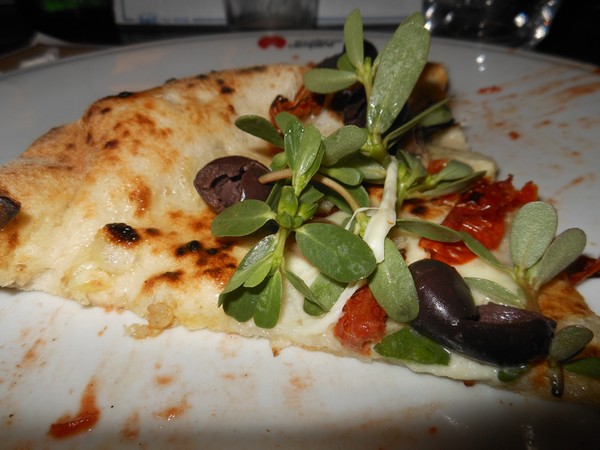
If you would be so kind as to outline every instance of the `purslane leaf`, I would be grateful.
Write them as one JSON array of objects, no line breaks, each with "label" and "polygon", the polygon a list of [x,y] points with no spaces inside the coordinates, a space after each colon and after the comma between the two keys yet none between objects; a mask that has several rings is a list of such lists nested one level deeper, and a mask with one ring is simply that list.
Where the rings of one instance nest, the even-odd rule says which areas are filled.
[{"label": "purslane leaf", "polygon": [[273,263],[273,259],[272,254],[262,260],[258,262],[252,266],[252,270],[244,282],[242,286],[251,288],[259,285],[268,276],[272,269]]},{"label": "purslane leaf", "polygon": [[359,170],[362,174],[364,180],[371,181],[381,181],[385,178],[386,172],[385,168],[374,160],[360,153],[356,153],[344,158],[338,162],[341,167],[347,167]]},{"label": "purslane leaf", "polygon": [[[384,141],[388,147],[392,145],[402,136],[412,128],[418,125],[427,126],[428,124],[427,119],[434,115],[434,120],[442,120],[436,117],[442,116],[449,121],[452,119],[451,111],[446,105],[450,99],[443,99],[424,110],[388,133],[384,139]],[[443,113],[438,111],[444,111]]]},{"label": "purslane leaf", "polygon": [[341,167],[332,167],[330,168],[321,168],[320,172],[323,174],[340,182],[343,184],[351,186],[356,186],[360,185],[363,179],[362,173],[357,169]]},{"label": "purslane leaf", "polygon": [[307,223],[296,230],[296,240],[300,249],[306,258],[318,269],[323,273],[333,279],[340,282],[352,282],[366,277],[375,269],[376,263],[371,249],[361,238],[346,230],[336,225],[324,223]]},{"label": "purslane leaf", "polygon": [[339,298],[346,286],[345,283],[338,282],[320,273],[310,286],[310,290],[314,295],[314,299],[306,299],[304,303],[304,311],[311,315],[319,315],[329,311]]},{"label": "purslane leaf", "polygon": [[304,78],[304,84],[312,92],[323,94],[340,91],[353,85],[358,79],[358,78],[355,72],[324,68],[315,68],[305,73]]},{"label": "purslane leaf", "polygon": [[381,134],[385,133],[392,124],[405,104],[427,61],[431,38],[429,32],[423,25],[422,15],[417,13],[407,19],[399,26],[390,40],[376,58],[375,65],[377,69],[373,84],[373,88],[367,110],[367,128],[372,132]]},{"label": "purslane leaf", "polygon": [[[369,207],[369,195],[367,190],[361,185],[357,186],[343,186],[352,196],[356,200],[360,207]],[[323,187],[323,192],[325,192],[327,197],[336,207],[345,212],[352,214],[353,212],[344,198],[337,192],[327,187]]]},{"label": "purslane leaf", "polygon": [[233,204],[216,216],[211,224],[211,231],[214,236],[219,237],[231,236],[232,237],[246,236],[260,229],[266,222],[275,218],[275,215],[267,203],[257,200],[250,199]]},{"label": "purslane leaf", "polygon": [[[262,239],[247,253],[239,264],[236,270],[228,282],[221,295],[232,291],[243,285],[256,269],[265,261],[271,259],[274,250],[278,241],[276,234],[266,236]],[[219,301],[219,305],[223,304],[220,296]]]},{"label": "purslane leaf", "polygon": [[449,243],[461,241],[462,237],[460,233],[448,227],[432,222],[420,219],[406,219],[402,218],[397,220],[396,225],[399,228],[422,237],[439,242],[445,242]]},{"label": "purslane leaf", "polygon": [[593,378],[600,379],[600,358],[596,357],[586,357],[571,361],[563,365],[566,371],[582,375],[588,376]]},{"label": "purslane leaf", "polygon": [[385,239],[384,246],[384,258],[371,275],[369,279],[369,287],[374,296],[379,304],[390,318],[398,322],[405,323],[409,322],[417,316],[419,309],[419,304],[416,289],[411,274],[405,261],[394,243],[389,239]]},{"label": "purslane leaf", "polygon": [[463,178],[467,177],[473,174],[473,168],[469,165],[454,159],[449,161],[435,177],[440,180],[449,181],[459,180]]},{"label": "purslane leaf", "polygon": [[296,195],[300,195],[302,191],[308,184],[312,177],[319,169],[324,152],[321,134],[317,128],[311,124],[305,128],[299,144],[292,181]]},{"label": "purslane leaf", "polygon": [[246,115],[238,118],[235,122],[236,126],[243,131],[266,141],[279,148],[283,148],[283,138],[279,131],[275,128],[271,122],[261,116],[253,115]]},{"label": "purslane leaf", "polygon": [[249,320],[253,317],[255,307],[258,297],[255,291],[259,289],[239,289],[230,292],[222,293],[219,298],[220,303],[222,306],[225,313],[240,322],[245,322]]},{"label": "purslane leaf", "polygon": [[554,238],[556,233],[558,220],[556,211],[553,206],[547,203],[538,201],[525,204],[517,213],[513,221],[510,233],[509,242],[511,257],[514,265],[519,268],[524,270],[528,269],[539,261]]},{"label": "purslane leaf", "polygon": [[336,163],[341,159],[354,153],[364,145],[368,137],[366,130],[353,125],[347,125],[335,131],[324,139],[325,153],[322,160],[323,166],[330,166]]},{"label": "purslane leaf", "polygon": [[502,270],[507,270],[503,264],[496,258],[496,256],[479,241],[467,233],[461,230],[460,234],[464,243],[467,247],[471,251],[480,258],[495,267]]},{"label": "purslane leaf", "polygon": [[364,58],[363,27],[361,15],[359,10],[355,9],[348,15],[344,24],[343,34],[344,38],[345,50],[349,60],[353,67],[358,68],[363,65]]},{"label": "purslane leaf", "polygon": [[[304,131],[304,127],[298,119],[294,117],[294,119],[287,120],[285,124],[285,128],[282,129],[284,133],[284,150],[288,164],[292,171],[296,171],[298,162],[298,154],[300,150],[300,144]],[[286,116],[281,116],[285,118]],[[276,116],[280,117],[281,115]]]},{"label": "purslane leaf", "polygon": [[555,335],[552,340],[549,351],[549,356],[557,361],[561,362],[566,361],[573,357],[582,351],[585,347],[592,339],[594,335],[592,331],[585,327],[577,325],[571,325],[560,329]]},{"label": "purslane leaf", "polygon": [[281,307],[282,297],[282,276],[280,270],[277,270],[260,285],[261,288],[257,295],[253,318],[256,325],[262,328],[273,328],[278,322]]},{"label": "purslane leaf", "polygon": [[397,332],[387,336],[379,343],[375,345],[374,350],[379,354],[385,357],[414,362],[421,364],[427,364],[448,365],[450,360],[450,355],[449,351],[430,339],[425,337],[408,327],[405,327]]},{"label": "purslane leaf", "polygon": [[537,289],[553,278],[578,258],[584,250],[586,245],[586,236],[584,232],[577,228],[566,229],[553,240],[540,260],[532,267],[528,270],[527,275],[533,282],[534,289]]},{"label": "purslane leaf", "polygon": [[285,270],[284,272],[287,279],[297,291],[310,301],[316,303],[318,302],[318,298],[316,296],[301,278],[297,275],[289,270]]},{"label": "purslane leaf", "polygon": [[491,299],[499,303],[505,304],[518,307],[523,307],[524,301],[520,296],[514,293],[505,287],[493,281],[487,279],[472,277],[465,277],[464,279],[470,289],[479,291],[481,293],[486,297]]},{"label": "purslane leaf", "polygon": [[420,193],[420,195],[414,195],[426,198],[432,198],[462,192],[466,190],[470,187],[477,181],[485,176],[486,172],[484,171],[478,171],[480,172],[475,172],[463,178],[451,181],[438,183],[434,188]]},{"label": "purslane leaf", "polygon": [[351,63],[347,54],[348,53],[343,53],[338,59],[336,65],[337,68],[341,71],[354,72],[354,68]]}]

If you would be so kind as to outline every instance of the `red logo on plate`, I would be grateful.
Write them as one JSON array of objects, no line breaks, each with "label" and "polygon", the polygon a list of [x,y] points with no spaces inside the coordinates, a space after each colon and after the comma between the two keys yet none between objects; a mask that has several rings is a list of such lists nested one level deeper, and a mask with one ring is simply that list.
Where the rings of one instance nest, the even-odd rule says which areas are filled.
[{"label": "red logo on plate", "polygon": [[284,37],[277,35],[270,36],[266,36],[262,37],[258,40],[258,44],[260,48],[265,49],[271,46],[273,46],[277,48],[281,48],[285,47],[286,43],[287,43]]}]

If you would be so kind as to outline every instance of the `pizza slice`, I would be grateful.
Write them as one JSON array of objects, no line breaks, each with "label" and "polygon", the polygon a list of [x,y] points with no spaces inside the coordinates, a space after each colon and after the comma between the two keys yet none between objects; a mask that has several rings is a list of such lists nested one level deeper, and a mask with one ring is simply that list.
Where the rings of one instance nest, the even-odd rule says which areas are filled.
[{"label": "pizza slice", "polygon": [[509,178],[499,180],[493,159],[470,150],[460,126],[453,124],[446,96],[448,79],[442,65],[427,63],[429,37],[418,14],[404,22],[381,54],[363,50],[359,15],[351,14],[345,54],[315,69],[283,64],[217,72],[168,82],[154,89],[104,98],[91,105],[77,122],[53,129],[34,143],[21,157],[0,169],[0,285],[19,289],[44,291],[90,305],[131,310],[148,322],[130,327],[131,336],[148,338],[174,326],[213,330],[269,339],[275,353],[289,344],[360,359],[404,365],[415,371],[590,404],[599,403],[598,359],[600,320],[587,306],[563,270],[581,253],[585,240],[580,229],[556,236],[556,213],[550,205],[539,201],[534,183],[515,188]]}]

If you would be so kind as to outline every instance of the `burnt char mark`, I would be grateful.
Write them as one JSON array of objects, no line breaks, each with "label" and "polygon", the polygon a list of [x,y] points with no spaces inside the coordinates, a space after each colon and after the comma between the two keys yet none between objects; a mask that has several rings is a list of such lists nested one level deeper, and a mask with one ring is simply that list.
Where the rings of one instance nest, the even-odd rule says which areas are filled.
[{"label": "burnt char mark", "polygon": [[258,65],[256,66],[249,67],[245,68],[243,68],[238,72],[243,73],[261,73],[266,71],[267,70],[267,66],[263,65]]},{"label": "burnt char mark", "polygon": [[175,255],[178,257],[182,257],[189,254],[197,253],[203,249],[203,248],[199,241],[193,240],[183,245],[176,248]]},{"label": "burnt char mark", "polygon": [[4,227],[12,221],[14,217],[18,214],[21,208],[20,202],[16,201],[9,197],[5,196],[0,196],[0,228]]},{"label": "burnt char mark", "polygon": [[232,256],[230,249],[231,243],[218,240],[212,245],[205,242],[205,246],[200,240],[192,240],[174,248],[173,252],[175,257],[184,263],[184,257],[186,266],[193,270],[191,277],[198,277],[201,279],[210,279],[219,284],[224,285],[232,275],[238,264],[238,260]]},{"label": "burnt char mark", "polygon": [[124,223],[112,223],[106,225],[103,229],[110,241],[116,244],[130,246],[137,244],[140,240],[140,236],[136,230],[132,227]]},{"label": "burnt char mark", "polygon": [[424,204],[416,204],[411,207],[410,210],[411,213],[417,216],[423,216],[427,215],[429,208]]},{"label": "burnt char mark", "polygon": [[117,148],[119,143],[118,139],[112,139],[104,143],[104,149],[105,149],[109,150]]},{"label": "burnt char mark", "polygon": [[116,97],[121,98],[127,98],[133,95],[133,93],[128,91],[124,91],[117,94]]},{"label": "burnt char mark", "polygon": [[216,78],[216,82],[220,88],[221,95],[222,94],[230,94],[235,92],[235,91],[231,86],[226,83],[226,81],[221,78]]}]

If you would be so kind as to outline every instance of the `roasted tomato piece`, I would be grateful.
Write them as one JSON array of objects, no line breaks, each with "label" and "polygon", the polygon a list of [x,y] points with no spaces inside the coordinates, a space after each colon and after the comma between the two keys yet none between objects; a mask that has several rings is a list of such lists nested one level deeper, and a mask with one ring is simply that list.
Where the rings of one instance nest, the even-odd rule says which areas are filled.
[{"label": "roasted tomato piece", "polygon": [[385,312],[377,302],[369,288],[365,286],[355,292],[347,302],[343,309],[343,313],[334,329],[334,333],[343,345],[354,350],[366,355],[370,354],[370,344],[379,342],[384,337],[387,317]]},{"label": "roasted tomato piece", "polygon": [[[442,224],[457,231],[464,231],[478,240],[487,248],[491,250],[498,248],[504,236],[507,215],[527,203],[537,200],[537,186],[529,181],[522,189],[518,190],[512,185],[512,175],[505,180],[491,183],[484,179],[480,180],[475,186],[461,195],[458,201],[444,220]],[[431,258],[453,265],[466,263],[476,257],[462,242],[454,243],[444,243],[423,239],[420,242],[421,247],[430,252]]]},{"label": "roasted tomato piece", "polygon": [[600,277],[600,258],[593,258],[583,255],[582,255],[568,267],[566,271],[572,284],[577,284],[589,278],[596,277]]},{"label": "roasted tomato piece", "polygon": [[302,120],[314,114],[318,114],[322,107],[322,97],[309,91],[306,87],[302,86],[293,100],[287,98],[282,96],[277,96],[275,100],[271,104],[269,113],[271,121],[275,123],[274,119],[277,114],[284,111],[292,114]]}]

